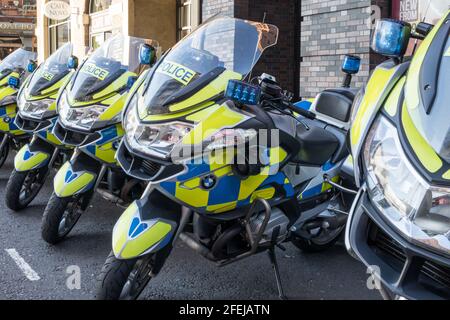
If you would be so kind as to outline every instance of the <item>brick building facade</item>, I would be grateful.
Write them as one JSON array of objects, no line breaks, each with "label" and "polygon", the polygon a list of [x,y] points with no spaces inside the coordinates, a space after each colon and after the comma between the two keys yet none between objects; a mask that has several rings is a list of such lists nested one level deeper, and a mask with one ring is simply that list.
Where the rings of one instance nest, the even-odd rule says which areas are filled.
[{"label": "brick building facade", "polygon": [[236,17],[261,21],[265,14],[266,22],[277,25],[280,29],[279,43],[276,47],[268,50],[254,73],[267,72],[275,75],[283,86],[303,98],[313,97],[323,89],[340,86],[343,80],[343,76],[340,69],[344,54],[356,54],[362,58],[361,72],[354,78],[353,86],[362,86],[369,75],[371,69],[385,59],[373,53],[370,49],[371,27],[376,18],[399,17],[400,7],[407,7],[416,6],[417,16],[423,15],[424,8],[438,16],[443,13],[449,8],[450,0],[434,0],[430,2],[423,0],[414,1],[410,0],[230,0],[203,0],[203,19],[219,13]]}]

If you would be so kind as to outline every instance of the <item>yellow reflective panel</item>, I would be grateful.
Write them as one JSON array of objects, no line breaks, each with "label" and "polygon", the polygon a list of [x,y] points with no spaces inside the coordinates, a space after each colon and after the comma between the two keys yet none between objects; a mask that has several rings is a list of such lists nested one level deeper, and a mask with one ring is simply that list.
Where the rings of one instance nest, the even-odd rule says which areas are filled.
[{"label": "yellow reflective panel", "polygon": [[408,140],[415,153],[424,167],[431,173],[435,173],[443,166],[443,162],[433,149],[419,132],[415,126],[412,120],[408,109],[404,103],[402,114],[402,123]]},{"label": "yellow reflective panel", "polygon": [[208,206],[206,210],[209,212],[216,213],[214,214],[230,211],[236,208],[237,206],[237,201],[232,202],[226,203],[221,204]]},{"label": "yellow reflective panel", "polygon": [[88,185],[92,183],[95,178],[94,175],[87,172],[82,173],[71,181],[67,183],[65,182],[68,171],[72,170],[69,162],[67,162],[57,173],[54,179],[54,190],[56,194],[60,197],[67,197],[72,196],[76,194],[80,191],[87,187]]},{"label": "yellow reflective panel", "polygon": [[36,167],[40,164],[47,161],[51,155],[44,153],[40,152],[30,153],[29,146],[25,145],[17,154],[14,159],[14,164],[15,170],[19,172],[23,172],[31,170]]},{"label": "yellow reflective panel", "polygon": [[385,69],[379,66],[373,73],[367,85],[364,96],[352,126],[351,133],[351,140],[352,146],[356,146],[361,138],[363,131],[367,125],[379,101],[385,92],[386,87],[397,69],[398,68]]},{"label": "yellow reflective panel", "polygon": [[443,176],[444,179],[449,180],[450,180],[450,170],[446,172]]},{"label": "yellow reflective panel", "polygon": [[[204,110],[202,109],[208,110],[211,108],[207,108],[214,105],[214,102],[209,101],[205,103],[191,109],[184,111],[173,113],[166,114],[162,114],[148,115],[145,106],[140,106],[139,111],[139,115],[140,119],[144,119],[142,120],[148,122],[157,121],[168,121],[174,119],[180,118],[195,113],[199,110]],[[190,117],[185,118],[190,121],[195,121]]]},{"label": "yellow reflective panel", "polygon": [[450,57],[450,47],[449,47],[444,56],[446,57]]},{"label": "yellow reflective panel", "polygon": [[133,202],[125,211],[121,216],[115,225],[113,231],[112,237],[112,241],[113,251],[116,256],[119,256],[128,238],[128,232],[133,218],[138,211],[138,207],[136,203],[137,202]]},{"label": "yellow reflective panel", "polygon": [[193,145],[198,144],[202,142],[207,138],[218,132],[224,128],[231,128],[235,127],[242,122],[250,118],[249,117],[239,112],[233,110],[225,104],[223,104],[213,113],[206,118],[198,125],[188,134],[183,138],[182,143],[185,145]]},{"label": "yellow reflective panel", "polygon": [[100,121],[108,121],[119,115],[122,111],[124,107],[126,99],[127,99],[127,95],[126,93],[122,95],[116,95],[108,100],[103,101],[102,103],[106,105],[110,105],[108,109],[102,114],[100,115],[99,120]]},{"label": "yellow reflective panel", "polygon": [[410,110],[415,109],[419,107],[420,103],[420,95],[419,84],[420,70],[426,55],[431,44],[438,31],[442,25],[445,19],[444,18],[435,26],[416,51],[413,59],[409,68],[405,90],[406,95],[405,96],[407,105]]},{"label": "yellow reflective panel", "polygon": [[229,80],[239,80],[243,77],[239,74],[228,70],[226,70],[218,77],[210,83],[205,87],[191,97],[179,103],[173,105],[168,109],[172,112],[176,112],[180,111],[184,109],[193,107],[205,102],[220,94],[226,90]]},{"label": "yellow reflective panel", "polygon": [[159,73],[164,74],[181,83],[186,86],[190,83],[197,73],[194,71],[186,67],[175,62],[170,61],[168,60],[164,60],[155,72]]},{"label": "yellow reflective panel", "polygon": [[136,74],[131,72],[125,72],[125,73],[115,80],[107,87],[103,90],[93,95],[93,99],[96,100],[96,99],[100,99],[113,93],[115,93],[124,88],[125,88],[128,82],[128,78],[131,76],[136,76]]},{"label": "yellow reflective panel", "polygon": [[391,92],[386,102],[384,107],[386,111],[391,117],[395,116],[398,110],[400,97],[402,91],[406,80],[406,77],[401,78],[395,87]]},{"label": "yellow reflective panel", "polygon": [[[188,204],[193,207],[199,208],[207,206],[209,197],[209,191],[199,188],[195,188],[190,190],[183,187],[178,181],[176,185],[175,197],[181,201]],[[194,181],[188,185],[192,186],[198,181]],[[186,183],[183,184],[186,185]]]},{"label": "yellow reflective panel", "polygon": [[124,259],[129,259],[137,257],[155,245],[169,235],[172,229],[171,225],[160,221],[158,221],[151,227],[140,235],[134,240],[129,240],[125,245],[120,255]]},{"label": "yellow reflective panel", "polygon": [[271,187],[269,188],[268,188],[256,191],[252,194],[250,201],[251,203],[256,199],[258,198],[268,200],[272,199],[275,194],[275,188]]},{"label": "yellow reflective panel", "polygon": [[70,79],[72,75],[72,72],[71,72],[63,78],[52,86],[42,91],[41,94],[43,96],[47,95],[53,92],[58,90],[67,83]]}]

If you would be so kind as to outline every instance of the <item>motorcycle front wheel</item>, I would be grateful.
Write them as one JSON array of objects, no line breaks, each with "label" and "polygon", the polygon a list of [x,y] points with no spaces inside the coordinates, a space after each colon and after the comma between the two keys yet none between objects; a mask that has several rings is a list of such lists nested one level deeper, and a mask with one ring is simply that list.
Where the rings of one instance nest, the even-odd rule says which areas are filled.
[{"label": "motorcycle front wheel", "polygon": [[53,193],[45,209],[42,220],[41,231],[42,238],[49,244],[56,244],[62,241],[70,232],[77,223],[83,212],[82,207],[83,197],[60,198],[54,193]]},{"label": "motorcycle front wheel", "polygon": [[103,266],[101,273],[97,281],[98,282],[96,296],[96,300],[136,300],[140,295],[148,283],[153,277],[153,271],[158,258],[158,254],[150,254],[136,259],[128,260],[120,260],[116,258],[113,252],[111,252]]},{"label": "motorcycle front wheel", "polygon": [[25,172],[20,172],[13,170],[8,181],[6,188],[6,193],[5,198],[7,207],[14,211],[19,211],[25,209],[35,198],[43,187],[47,171],[46,167]]},{"label": "motorcycle front wheel", "polygon": [[[5,162],[8,157],[10,146],[9,147],[9,142],[6,142],[4,146],[0,151],[0,167],[2,167],[3,166]],[[4,138],[2,137],[1,136],[0,141]]]},{"label": "motorcycle front wheel", "polygon": [[335,245],[345,228],[345,225],[337,229],[328,230],[324,229],[319,230],[318,234],[310,239],[300,238],[302,237],[297,237],[291,241],[296,247],[303,251],[307,253],[317,253],[325,251],[329,249]]}]

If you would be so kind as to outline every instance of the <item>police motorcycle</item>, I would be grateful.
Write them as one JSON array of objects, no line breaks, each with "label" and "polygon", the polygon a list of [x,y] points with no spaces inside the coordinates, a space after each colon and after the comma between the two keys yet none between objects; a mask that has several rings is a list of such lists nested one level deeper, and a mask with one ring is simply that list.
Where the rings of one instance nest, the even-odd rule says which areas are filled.
[{"label": "police motorcycle", "polygon": [[117,34],[110,38],[87,59],[81,65],[66,86],[62,88],[57,100],[58,119],[55,124],[52,133],[62,144],[74,147],[73,155],[59,170],[54,179],[54,191],[44,211],[41,229],[42,239],[51,244],[56,244],[66,237],[89,206],[95,191],[116,204],[124,206],[140,195],[144,187],[142,182],[126,176],[117,164],[114,156],[124,132],[121,125],[122,110],[129,91],[143,66],[139,64],[138,53],[140,48],[146,62],[154,61],[158,46],[154,41]]},{"label": "police motorcycle", "polygon": [[[450,299],[450,133],[449,129],[450,109],[448,105],[450,74],[450,11],[434,26],[421,21],[413,33],[408,23],[392,20],[381,20],[377,23],[372,42],[373,50],[391,59],[375,69],[365,89],[355,102],[354,123],[350,134],[356,181],[360,189],[350,212],[345,240],[348,251],[363,262],[373,274],[374,283],[385,299]],[[405,58],[405,53],[411,38],[424,41],[415,50],[412,58]]]},{"label": "police motorcycle", "polygon": [[[283,243],[290,241],[315,250],[323,249],[334,243],[343,230],[347,218],[339,178],[340,167],[348,155],[345,139],[349,123],[353,95],[352,90],[345,88],[323,92],[307,110],[290,102],[291,97],[281,89],[274,78],[268,75],[257,76],[258,84],[246,83],[253,68],[265,50],[277,43],[278,28],[272,25],[230,18],[215,18],[194,31],[163,56],[147,75],[140,78],[127,100],[123,124],[126,133],[115,156],[127,174],[148,183],[142,197],[127,208],[114,227],[111,253],[106,260],[98,279],[97,299],[136,299],[150,280],[160,272],[177,239],[207,259],[223,266],[264,251],[268,252],[275,272],[280,297],[284,297],[274,247],[283,248]],[[359,67],[357,58],[350,65]]]},{"label": "police motorcycle", "polygon": [[2,167],[8,156],[10,148],[17,150],[29,139],[28,135],[17,127],[14,122],[17,112],[17,94],[21,84],[31,72],[27,68],[30,61],[36,60],[36,54],[30,51],[21,48],[8,55],[0,64],[0,134],[1,138],[0,147],[0,167]]},{"label": "police motorcycle", "polygon": [[71,148],[65,146],[53,135],[52,131],[58,116],[56,109],[56,100],[60,88],[66,85],[77,66],[77,58],[72,55],[73,46],[70,42],[60,48],[38,67],[33,60],[28,66],[28,71],[35,71],[23,84],[18,94],[18,113],[14,122],[17,128],[32,135],[31,142],[22,147],[15,157],[13,170],[7,183],[5,199],[7,207],[15,211],[21,210],[27,207],[38,194],[52,168],[62,165],[70,156]]}]

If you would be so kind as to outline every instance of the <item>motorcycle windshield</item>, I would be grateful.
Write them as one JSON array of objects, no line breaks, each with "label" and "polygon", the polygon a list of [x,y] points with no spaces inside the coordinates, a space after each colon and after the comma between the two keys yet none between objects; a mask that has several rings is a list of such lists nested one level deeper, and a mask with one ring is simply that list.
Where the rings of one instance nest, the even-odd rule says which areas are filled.
[{"label": "motorcycle windshield", "polygon": [[149,43],[149,40],[126,36],[119,34],[110,38],[89,57],[77,72],[73,79],[70,94],[73,99],[77,101],[87,101],[91,100],[92,95],[104,89],[126,72],[134,72],[138,71],[140,65],[139,60],[139,46],[144,43]]},{"label": "motorcycle windshield", "polygon": [[71,43],[67,43],[50,56],[39,68],[33,75],[29,82],[28,89],[28,94],[32,96],[37,96],[44,90],[49,88],[58,82],[66,76],[70,71],[70,69],[67,64],[69,59],[73,52],[73,46]]},{"label": "motorcycle windshield", "polygon": [[[148,114],[164,114],[170,112],[169,106],[174,94],[183,88],[183,98],[187,98],[195,93],[199,84],[203,85],[212,72],[227,70],[237,73],[244,77],[249,74],[261,56],[265,49],[276,44],[278,36],[278,27],[271,25],[230,18],[217,18],[205,24],[179,42],[154,68],[150,73],[144,99],[144,104]],[[190,95],[189,88],[193,89]]]},{"label": "motorcycle windshield", "polygon": [[30,51],[21,48],[16,50],[5,58],[0,64],[0,80],[10,74],[11,72],[16,71],[22,74],[26,74],[28,64],[30,60],[36,60],[36,54]]}]

